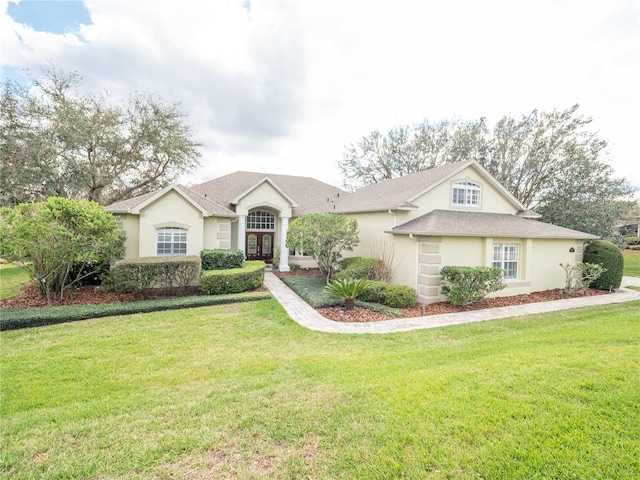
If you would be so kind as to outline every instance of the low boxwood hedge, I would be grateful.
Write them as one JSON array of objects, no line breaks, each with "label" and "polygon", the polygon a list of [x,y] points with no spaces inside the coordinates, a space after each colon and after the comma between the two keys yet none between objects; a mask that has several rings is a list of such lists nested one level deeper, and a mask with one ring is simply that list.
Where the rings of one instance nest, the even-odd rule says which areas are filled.
[{"label": "low boxwood hedge", "polygon": [[371,303],[379,303],[394,308],[409,308],[414,306],[417,302],[417,295],[415,290],[410,286],[389,284],[385,282],[377,281],[370,281],[368,287],[358,296],[358,300]]},{"label": "low boxwood hedge", "polygon": [[216,295],[245,292],[260,287],[263,283],[266,264],[262,261],[247,261],[242,268],[238,268],[223,270],[204,271],[202,275],[200,287],[202,292],[209,295]]},{"label": "low boxwood hedge", "polygon": [[112,284],[111,288],[116,291],[123,292],[138,290],[145,294],[154,288],[164,288],[168,289],[179,288],[185,288],[198,280],[201,268],[201,261],[199,256],[191,255],[189,256],[175,256],[143,257],[121,260],[116,263],[110,272]]},{"label": "low boxwood hedge", "polygon": [[221,270],[237,268],[241,268],[244,264],[244,251],[240,249],[206,249],[201,251],[200,255],[202,263],[202,270]]},{"label": "low boxwood hedge", "polygon": [[24,328],[42,326],[81,320],[111,316],[139,313],[225,304],[229,303],[253,301],[271,298],[270,292],[248,292],[239,294],[212,296],[195,296],[105,304],[97,305],[81,305],[20,309],[3,309],[0,321],[0,330],[12,330]]}]

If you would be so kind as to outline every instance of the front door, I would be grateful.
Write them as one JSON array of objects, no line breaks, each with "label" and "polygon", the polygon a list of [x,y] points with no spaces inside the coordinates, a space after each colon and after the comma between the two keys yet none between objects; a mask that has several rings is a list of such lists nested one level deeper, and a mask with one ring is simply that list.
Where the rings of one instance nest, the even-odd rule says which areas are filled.
[{"label": "front door", "polygon": [[246,256],[247,260],[262,260],[268,263],[271,263],[273,255],[273,232],[248,232],[246,235]]}]

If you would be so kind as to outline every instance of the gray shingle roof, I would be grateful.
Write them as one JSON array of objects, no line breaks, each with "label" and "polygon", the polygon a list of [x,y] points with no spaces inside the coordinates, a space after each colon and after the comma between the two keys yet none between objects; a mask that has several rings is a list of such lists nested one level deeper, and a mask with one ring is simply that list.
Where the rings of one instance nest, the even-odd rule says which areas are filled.
[{"label": "gray shingle roof", "polygon": [[342,213],[349,213],[369,211],[380,211],[392,209],[412,207],[411,200],[456,172],[473,163],[472,161],[467,161],[448,164],[370,185],[362,188],[349,195],[338,205],[336,211]]},{"label": "gray shingle roof", "polygon": [[528,238],[596,239],[596,236],[539,221],[506,214],[460,211],[435,210],[394,228],[389,231],[398,234],[406,234],[440,236],[462,236]]},{"label": "gray shingle roof", "polygon": [[293,176],[252,172],[235,172],[192,187],[192,190],[230,209],[234,208],[232,201],[237,197],[266,178],[279,188],[283,192],[296,202],[296,206],[292,209],[295,217],[310,213],[334,212],[336,204],[348,194],[342,190],[310,177]]},{"label": "gray shingle roof", "polygon": [[[181,186],[175,186],[186,195],[197,205],[210,215],[225,216],[235,216],[235,213],[231,210],[222,206],[214,201],[187,187]],[[129,199],[118,202],[105,207],[107,211],[114,213],[129,213],[140,205],[154,196],[159,194],[163,191],[154,191]]]}]

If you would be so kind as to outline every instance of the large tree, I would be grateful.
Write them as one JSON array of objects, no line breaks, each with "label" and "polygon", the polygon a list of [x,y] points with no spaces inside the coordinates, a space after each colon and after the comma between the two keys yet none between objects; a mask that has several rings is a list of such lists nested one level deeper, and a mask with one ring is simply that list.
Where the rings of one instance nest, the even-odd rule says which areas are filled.
[{"label": "large tree", "polygon": [[8,206],[27,201],[40,201],[52,196],[91,200],[105,205],[165,186],[182,174],[198,165],[199,153],[196,141],[179,104],[169,104],[159,97],[142,93],[132,95],[125,106],[117,105],[107,93],[80,93],[81,77],[76,73],[65,73],[53,67],[45,71],[42,76],[32,76],[33,85],[25,86],[9,81],[3,82],[0,109],[0,205]]},{"label": "large tree", "polygon": [[377,131],[346,147],[343,157],[338,163],[348,186],[354,187],[371,184],[448,163],[473,159],[479,162],[527,207],[535,207],[552,181],[563,176],[574,169],[570,164],[575,158],[574,152],[579,149],[590,159],[601,161],[608,144],[587,128],[593,119],[577,114],[578,105],[562,111],[540,112],[536,110],[519,118],[504,116],[491,128],[484,118],[474,121],[448,120],[432,123],[426,120],[419,124],[394,128],[384,135]]},{"label": "large tree", "polygon": [[613,234],[613,225],[634,210],[637,205],[631,198],[634,190],[625,180],[614,178],[611,166],[596,158],[587,158],[584,151],[578,149],[568,153],[571,169],[564,175],[553,178],[541,198],[536,211],[543,216],[540,220],[607,238]]},{"label": "large tree", "polygon": [[350,251],[359,243],[357,228],[357,221],[337,214],[323,214],[316,213],[304,215],[292,221],[287,232],[286,243],[287,247],[312,256],[316,261],[321,271],[324,275],[327,283],[330,281],[338,266],[338,261],[341,257],[341,252],[345,250]]},{"label": "large tree", "polygon": [[612,228],[613,222],[628,210],[634,190],[624,178],[616,178],[605,156],[607,144],[588,128],[593,119],[579,115],[576,105],[567,109],[541,113],[536,110],[519,118],[504,116],[491,128],[483,117],[476,121],[443,121],[436,123],[425,121],[419,124],[394,128],[384,135],[376,131],[355,144],[347,146],[342,160],[338,162],[348,188],[371,184],[451,162],[475,159],[528,208],[543,208],[546,221],[568,227],[577,225],[577,219],[568,220],[579,213],[583,218],[581,225],[593,225],[587,231],[601,235]]},{"label": "large tree", "polygon": [[42,295],[50,301],[55,295],[63,296],[65,289],[77,283],[84,277],[95,274],[111,261],[123,257],[125,234],[120,228],[118,220],[97,203],[88,201],[78,201],[57,197],[51,197],[46,202],[23,203],[11,208],[0,208],[0,256],[26,270],[38,286]]}]

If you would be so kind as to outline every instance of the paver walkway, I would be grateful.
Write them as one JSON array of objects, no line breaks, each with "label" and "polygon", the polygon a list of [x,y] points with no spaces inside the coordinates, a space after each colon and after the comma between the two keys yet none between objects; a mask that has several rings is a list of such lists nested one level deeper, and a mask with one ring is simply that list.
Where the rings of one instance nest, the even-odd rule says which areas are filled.
[{"label": "paver walkway", "polygon": [[[387,333],[439,327],[444,326],[541,313],[587,306],[600,305],[625,302],[640,299],[640,292],[633,290],[622,288],[611,294],[513,306],[471,311],[467,312],[435,315],[411,318],[394,319],[376,322],[358,323],[337,322],[324,318],[275,275],[271,272],[265,272],[264,285],[282,305],[294,321],[312,330],[331,333],[359,334],[368,333]],[[629,277],[624,277],[622,286],[635,284],[640,285],[640,279]]]}]

